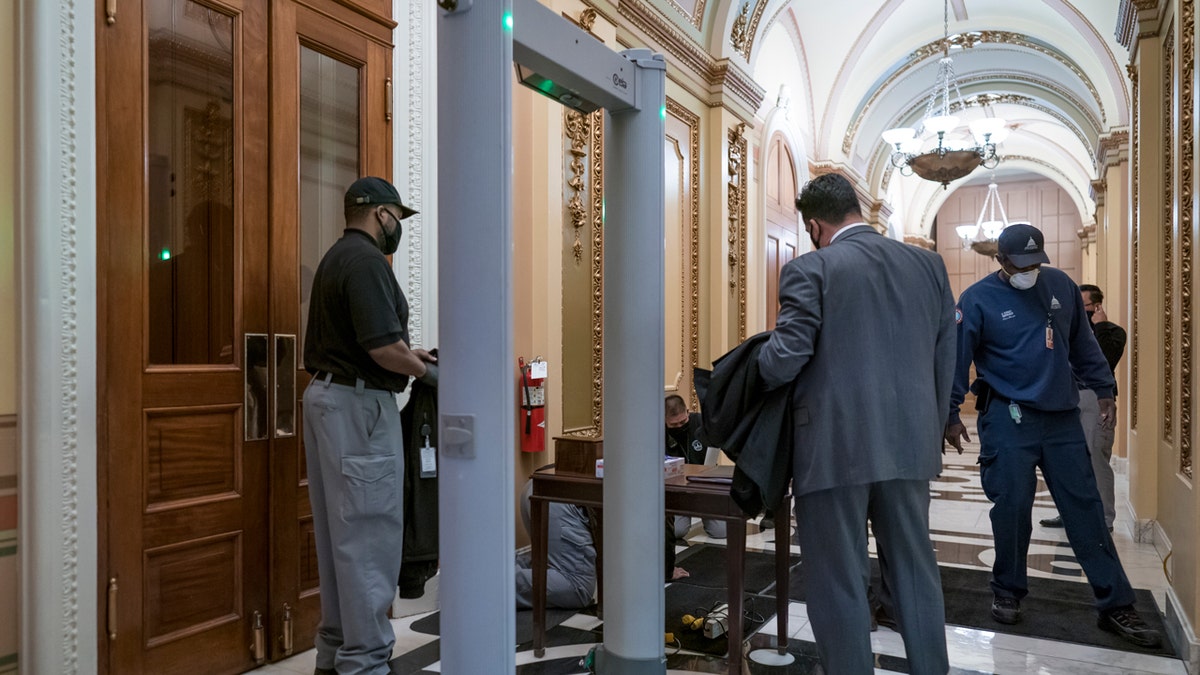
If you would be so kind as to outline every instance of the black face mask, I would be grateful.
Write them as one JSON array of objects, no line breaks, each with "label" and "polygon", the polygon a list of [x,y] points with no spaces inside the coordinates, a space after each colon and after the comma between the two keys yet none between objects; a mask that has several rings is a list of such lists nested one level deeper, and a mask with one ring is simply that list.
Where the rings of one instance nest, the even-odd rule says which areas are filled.
[{"label": "black face mask", "polygon": [[688,433],[688,429],[686,425],[678,428],[672,428],[668,427],[665,429],[667,438],[675,441],[675,444],[682,448],[686,448]]},{"label": "black face mask", "polygon": [[813,244],[814,250],[821,249],[820,238],[820,226],[814,222],[810,225],[809,232],[810,240]]},{"label": "black face mask", "polygon": [[1090,324],[1092,322],[1095,311],[1086,311],[1087,318]]},{"label": "black face mask", "polygon": [[395,226],[390,233],[384,225],[381,225],[381,230],[383,235],[383,239],[379,246],[384,255],[392,255],[398,248],[402,232],[402,228],[399,220],[391,213],[387,212],[391,219],[395,221]]}]

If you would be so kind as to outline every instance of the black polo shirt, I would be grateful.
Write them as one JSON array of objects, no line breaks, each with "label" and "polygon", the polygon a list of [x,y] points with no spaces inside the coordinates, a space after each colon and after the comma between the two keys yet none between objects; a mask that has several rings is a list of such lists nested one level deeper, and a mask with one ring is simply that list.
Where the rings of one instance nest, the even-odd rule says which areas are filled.
[{"label": "black polo shirt", "polygon": [[377,364],[367,351],[401,341],[410,344],[407,328],[409,309],[408,304],[388,261],[370,234],[356,229],[346,229],[341,237],[324,255],[314,275],[304,345],[304,366],[309,373],[330,372],[337,376],[363,379],[367,387],[400,392],[407,386],[408,377],[388,370]]}]

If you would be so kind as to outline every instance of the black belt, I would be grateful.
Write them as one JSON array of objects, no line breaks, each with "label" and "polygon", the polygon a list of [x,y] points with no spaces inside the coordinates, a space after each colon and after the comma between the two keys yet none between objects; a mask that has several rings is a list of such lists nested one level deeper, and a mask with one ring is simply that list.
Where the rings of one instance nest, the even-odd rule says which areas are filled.
[{"label": "black belt", "polygon": [[361,380],[365,389],[381,391],[390,391],[388,389],[371,385],[361,378],[336,374],[325,371],[317,371],[314,376],[315,380],[327,381],[340,385],[351,387],[357,387],[359,381]]}]

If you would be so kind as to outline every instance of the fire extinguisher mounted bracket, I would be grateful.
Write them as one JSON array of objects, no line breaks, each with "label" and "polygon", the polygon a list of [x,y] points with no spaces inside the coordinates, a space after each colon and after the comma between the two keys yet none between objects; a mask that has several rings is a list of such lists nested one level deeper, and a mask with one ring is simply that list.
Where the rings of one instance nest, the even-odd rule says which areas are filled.
[{"label": "fire extinguisher mounted bracket", "polygon": [[518,381],[520,444],[522,450],[528,452],[540,452],[545,450],[545,383],[548,368],[546,362],[539,356],[528,363],[522,357],[518,358],[519,375]]}]

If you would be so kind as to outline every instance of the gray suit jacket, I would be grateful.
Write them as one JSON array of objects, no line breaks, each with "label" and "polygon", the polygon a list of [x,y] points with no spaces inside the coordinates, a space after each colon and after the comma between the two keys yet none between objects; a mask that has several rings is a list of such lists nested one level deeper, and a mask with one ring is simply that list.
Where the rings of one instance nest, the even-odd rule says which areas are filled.
[{"label": "gray suit jacket", "polygon": [[801,495],[830,488],[899,479],[928,480],[940,473],[942,440],[956,360],[955,306],[944,264],[938,254],[890,239],[865,226],[844,230],[830,246],[799,256],[785,265],[779,281],[781,306],[775,330],[759,354],[759,371],[770,389],[792,383],[794,492]]}]

